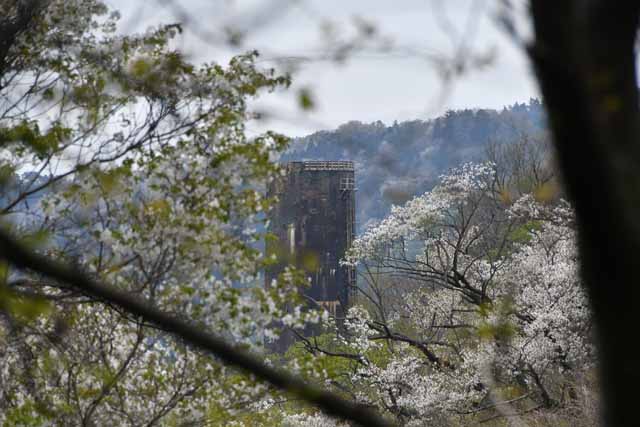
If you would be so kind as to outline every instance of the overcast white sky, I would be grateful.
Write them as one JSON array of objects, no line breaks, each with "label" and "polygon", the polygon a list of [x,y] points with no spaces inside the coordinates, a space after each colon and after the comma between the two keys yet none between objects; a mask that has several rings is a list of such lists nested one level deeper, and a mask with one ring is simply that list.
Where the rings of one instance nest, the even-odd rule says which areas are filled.
[{"label": "overcast white sky", "polygon": [[[329,44],[324,28],[330,23],[341,40],[351,39],[355,33],[354,19],[360,18],[375,24],[377,37],[369,42],[371,49],[355,53],[343,64],[322,60],[304,61],[294,73],[294,86],[290,91],[264,97],[255,105],[256,109],[269,112],[273,118],[265,123],[252,123],[253,131],[269,128],[294,136],[303,135],[322,129],[330,129],[350,120],[391,122],[435,117],[449,108],[499,108],[515,102],[525,102],[539,94],[523,51],[496,25],[495,16],[496,0],[229,0],[176,0],[175,4],[167,0],[107,0],[108,4],[121,11],[123,25],[127,31],[139,31],[162,22],[184,21],[186,33],[179,45],[194,59],[225,63],[233,53],[256,48],[261,52],[264,66],[281,66],[282,62],[273,62],[272,58],[322,56]],[[482,57],[489,53],[493,58],[491,65],[482,69],[473,69],[444,88],[433,62],[424,56],[452,58],[461,46]],[[240,49],[231,49],[220,37],[225,27],[250,30]],[[311,112],[302,112],[297,107],[295,93],[302,87],[312,89],[317,107]],[[390,41],[392,48],[388,53],[374,51]]]}]

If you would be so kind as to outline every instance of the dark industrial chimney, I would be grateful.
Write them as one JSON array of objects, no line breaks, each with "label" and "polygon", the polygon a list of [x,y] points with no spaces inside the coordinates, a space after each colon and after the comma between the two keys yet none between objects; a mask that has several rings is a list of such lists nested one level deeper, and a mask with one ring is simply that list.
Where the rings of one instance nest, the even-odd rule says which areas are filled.
[{"label": "dark industrial chimney", "polygon": [[[343,317],[349,303],[350,295],[355,288],[355,272],[353,268],[341,266],[339,262],[354,239],[355,225],[354,167],[352,161],[306,161],[302,162],[291,162],[286,165],[286,174],[272,182],[268,190],[268,197],[277,196],[278,202],[269,215],[269,231],[276,239],[267,241],[267,254],[276,254],[278,262],[266,270],[266,287],[276,278],[288,264],[305,271],[311,286],[301,290],[313,305],[321,306],[335,316]],[[283,337],[276,346],[278,351],[284,351],[293,341],[292,337]]]}]

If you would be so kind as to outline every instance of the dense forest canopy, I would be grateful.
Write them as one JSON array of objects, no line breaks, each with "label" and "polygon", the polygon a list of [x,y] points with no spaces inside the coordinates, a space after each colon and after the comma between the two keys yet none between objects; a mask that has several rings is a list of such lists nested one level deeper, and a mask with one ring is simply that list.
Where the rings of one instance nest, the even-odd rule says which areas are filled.
[{"label": "dense forest canopy", "polygon": [[404,203],[412,197],[430,189],[437,183],[439,176],[451,168],[468,161],[480,161],[486,157],[487,146],[492,143],[510,143],[523,137],[544,138],[546,123],[543,105],[536,98],[527,102],[504,107],[501,111],[486,109],[449,110],[442,116],[428,120],[416,120],[386,125],[379,121],[367,124],[355,121],[346,123],[332,131],[321,131],[305,137],[293,140],[289,149],[281,156],[280,161],[299,160],[353,160],[356,166],[357,198],[357,218],[359,231],[363,231],[370,222],[382,219],[389,211],[391,205]]}]

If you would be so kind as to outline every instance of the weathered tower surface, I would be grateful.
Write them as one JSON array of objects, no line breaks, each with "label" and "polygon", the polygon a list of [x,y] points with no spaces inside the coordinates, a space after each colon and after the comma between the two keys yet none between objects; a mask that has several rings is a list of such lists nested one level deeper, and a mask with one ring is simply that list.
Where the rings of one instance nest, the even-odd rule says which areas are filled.
[{"label": "weathered tower surface", "polygon": [[267,286],[283,271],[286,266],[291,264],[305,271],[310,281],[311,286],[302,290],[311,303],[322,306],[335,316],[342,317],[349,303],[349,295],[355,287],[355,272],[353,268],[341,266],[340,261],[354,239],[355,225],[354,167],[352,161],[306,161],[302,162],[291,162],[286,165],[286,174],[273,182],[268,188],[268,196],[278,196],[278,202],[269,215],[269,232],[277,238],[273,241],[267,241],[267,253],[275,253],[279,261],[265,272]]}]

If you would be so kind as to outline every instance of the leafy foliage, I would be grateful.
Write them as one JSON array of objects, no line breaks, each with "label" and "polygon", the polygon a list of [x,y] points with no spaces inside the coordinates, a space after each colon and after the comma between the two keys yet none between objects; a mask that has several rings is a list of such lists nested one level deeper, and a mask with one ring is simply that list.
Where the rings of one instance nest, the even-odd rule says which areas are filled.
[{"label": "leafy foliage", "polygon": [[[285,316],[284,305],[297,299],[293,274],[267,289],[257,285],[264,260],[255,243],[261,240],[262,215],[271,203],[263,195],[264,184],[281,172],[271,159],[289,143],[286,137],[270,132],[250,138],[245,134],[249,98],[289,84],[288,77],[255,67],[256,51],[237,56],[227,64],[192,64],[170,45],[181,32],[180,25],[165,25],[142,34],[120,35],[116,30],[119,15],[97,0],[55,0],[38,11],[18,35],[6,57],[0,78],[0,160],[3,173],[0,206],[3,224],[15,235],[47,238],[29,239],[34,250],[67,262],[98,279],[201,327],[220,331],[237,346],[262,352],[263,338],[278,336],[272,320]],[[119,425],[205,423],[221,411],[226,413],[270,391],[265,385],[233,372],[137,318],[48,279],[4,267],[0,287],[0,425]],[[297,311],[290,321],[302,323],[318,314]]]}]

